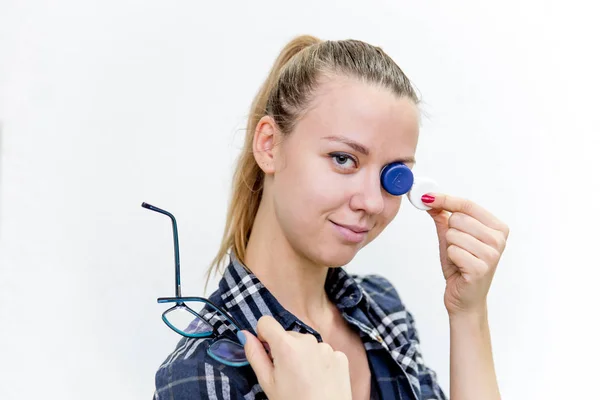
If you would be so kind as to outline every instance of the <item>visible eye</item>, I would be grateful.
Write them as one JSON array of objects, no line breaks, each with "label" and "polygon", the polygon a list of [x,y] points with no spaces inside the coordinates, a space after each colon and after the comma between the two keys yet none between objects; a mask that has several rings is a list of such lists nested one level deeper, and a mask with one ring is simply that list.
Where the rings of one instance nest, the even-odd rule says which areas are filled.
[{"label": "visible eye", "polygon": [[358,163],[354,157],[346,153],[330,153],[329,156],[334,160],[334,164],[339,168],[344,170],[348,170],[352,168],[356,168]]}]

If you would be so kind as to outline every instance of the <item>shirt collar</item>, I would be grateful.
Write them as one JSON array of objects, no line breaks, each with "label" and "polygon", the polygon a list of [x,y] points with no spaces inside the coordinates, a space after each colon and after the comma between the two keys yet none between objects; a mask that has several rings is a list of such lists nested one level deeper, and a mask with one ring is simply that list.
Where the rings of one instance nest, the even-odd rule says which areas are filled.
[{"label": "shirt collar", "polygon": [[[233,317],[240,324],[242,329],[250,329],[255,333],[258,319],[264,315],[272,316],[287,330],[293,329],[294,325],[302,325],[298,318],[283,307],[273,295],[252,272],[239,261],[232,251],[229,255],[230,261],[224,272],[219,284],[219,289],[212,294],[211,301],[221,304]],[[365,300],[361,289],[356,280],[341,267],[329,268],[325,284],[325,289],[329,298],[339,309],[343,309],[355,307]]]},{"label": "shirt collar", "polygon": [[[421,394],[418,373],[420,356],[418,346],[406,340],[407,330],[406,311],[399,311],[389,314],[374,301],[362,282],[362,278],[348,273],[341,267],[329,269],[325,284],[326,293],[336,306],[351,315],[354,323],[359,325],[363,337],[372,339],[367,350],[383,348],[388,351],[406,375],[416,394]],[[219,283],[219,288],[211,295],[210,300],[231,314],[241,328],[256,334],[257,321],[264,315],[272,316],[287,330],[303,331],[314,334],[320,342],[321,336],[284,308],[252,272],[248,269],[231,253],[229,262]],[[201,316],[206,316],[218,333],[230,335],[235,341],[234,328],[219,313],[210,312]]]}]

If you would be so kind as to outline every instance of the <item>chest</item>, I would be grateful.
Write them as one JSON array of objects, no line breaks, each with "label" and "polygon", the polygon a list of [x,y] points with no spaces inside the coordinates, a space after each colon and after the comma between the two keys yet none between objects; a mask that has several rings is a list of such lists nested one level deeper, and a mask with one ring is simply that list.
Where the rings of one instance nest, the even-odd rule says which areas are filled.
[{"label": "chest", "polygon": [[371,390],[371,374],[367,357],[366,351],[358,334],[352,330],[347,326],[343,325],[330,332],[329,338],[324,339],[335,350],[343,352],[347,357],[349,362],[352,393],[353,400],[369,400]]}]

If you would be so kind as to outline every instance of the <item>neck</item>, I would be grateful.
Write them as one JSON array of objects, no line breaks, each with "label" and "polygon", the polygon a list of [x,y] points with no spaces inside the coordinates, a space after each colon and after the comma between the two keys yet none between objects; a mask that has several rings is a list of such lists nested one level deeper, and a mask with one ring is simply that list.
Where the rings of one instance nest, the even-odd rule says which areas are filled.
[{"label": "neck", "polygon": [[318,265],[297,253],[287,240],[274,216],[273,210],[268,210],[269,205],[262,201],[255,219],[247,248],[244,263],[258,278],[280,303],[286,309],[304,322],[316,328],[332,318],[332,302],[328,299],[325,289],[325,282],[328,270],[327,266]]}]

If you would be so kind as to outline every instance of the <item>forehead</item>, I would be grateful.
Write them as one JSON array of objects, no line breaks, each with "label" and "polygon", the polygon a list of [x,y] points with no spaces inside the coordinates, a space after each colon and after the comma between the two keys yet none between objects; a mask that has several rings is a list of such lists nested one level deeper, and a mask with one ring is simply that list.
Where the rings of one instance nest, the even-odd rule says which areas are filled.
[{"label": "forehead", "polygon": [[297,125],[297,130],[303,130],[301,136],[306,140],[305,134],[315,141],[332,136],[342,136],[365,145],[374,155],[385,157],[413,156],[417,145],[419,129],[419,115],[418,108],[410,98],[396,96],[388,89],[379,87],[350,78],[337,77],[321,83],[315,93],[309,108]]}]

